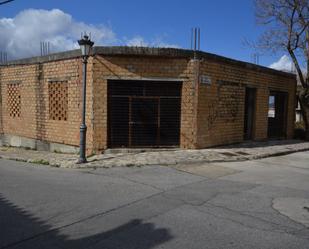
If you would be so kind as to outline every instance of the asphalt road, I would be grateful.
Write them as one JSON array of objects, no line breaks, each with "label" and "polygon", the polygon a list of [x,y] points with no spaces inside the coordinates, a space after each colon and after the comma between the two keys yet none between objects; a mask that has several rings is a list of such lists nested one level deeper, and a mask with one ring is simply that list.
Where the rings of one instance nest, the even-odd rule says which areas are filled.
[{"label": "asphalt road", "polygon": [[309,151],[281,157],[270,158],[256,161],[193,166],[180,169],[156,166],[137,168],[120,168],[89,170],[60,169],[12,161],[0,160],[0,249],[7,248],[36,249],[62,248],[139,249],[166,248],[202,249],[207,248],[259,248],[297,249],[309,248],[309,230],[305,222],[309,217],[306,201],[309,200]]}]

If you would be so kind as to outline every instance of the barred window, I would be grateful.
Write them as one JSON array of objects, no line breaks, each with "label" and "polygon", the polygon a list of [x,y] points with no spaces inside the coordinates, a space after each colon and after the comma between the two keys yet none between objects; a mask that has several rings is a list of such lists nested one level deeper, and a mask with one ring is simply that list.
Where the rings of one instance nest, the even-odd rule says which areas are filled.
[{"label": "barred window", "polygon": [[7,85],[7,103],[9,112],[9,116],[13,118],[20,117],[21,113],[21,103],[20,84],[18,83],[12,83]]},{"label": "barred window", "polygon": [[49,119],[52,120],[66,121],[68,117],[68,82],[64,81],[58,81],[54,82],[54,81],[48,83],[49,95]]}]

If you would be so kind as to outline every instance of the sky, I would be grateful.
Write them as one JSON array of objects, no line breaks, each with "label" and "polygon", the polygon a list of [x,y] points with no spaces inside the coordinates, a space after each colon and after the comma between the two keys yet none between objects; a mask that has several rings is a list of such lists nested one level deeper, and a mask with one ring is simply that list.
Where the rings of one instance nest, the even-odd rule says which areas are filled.
[{"label": "sky", "polygon": [[[263,31],[263,27],[258,26],[255,21],[253,0],[192,0],[188,1],[180,0],[158,0],[154,1],[138,0],[83,0],[16,0],[5,5],[0,5],[0,50],[8,53],[9,59],[23,58],[40,54],[40,41],[47,41],[51,43],[51,51],[55,52],[78,48],[77,41],[82,31],[91,32],[95,45],[109,45],[144,46],[190,48],[191,42],[191,27],[201,27],[201,50],[239,60],[252,62],[253,50],[243,44],[244,39],[255,41]],[[259,61],[260,65],[269,66],[279,69],[291,69],[291,60],[284,54],[260,56]]]}]

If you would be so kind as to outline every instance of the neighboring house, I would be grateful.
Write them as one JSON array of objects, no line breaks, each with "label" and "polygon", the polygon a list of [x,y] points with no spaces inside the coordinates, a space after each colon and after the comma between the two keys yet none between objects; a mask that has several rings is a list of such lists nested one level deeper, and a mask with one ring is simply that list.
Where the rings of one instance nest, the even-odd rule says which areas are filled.
[{"label": "neighboring house", "polygon": [[[185,149],[193,149],[241,142],[245,140],[264,140],[270,138],[292,138],[294,129],[296,85],[295,75],[248,63],[198,51],[196,59],[192,50],[160,48],[122,47],[95,47],[88,62],[87,93],[87,143],[88,153],[98,153],[108,148],[129,147],[179,147]],[[79,143],[79,128],[81,117],[81,96],[82,64],[79,50],[75,50],[56,54],[14,61],[0,67],[1,97],[1,119],[0,128],[3,144],[61,151],[77,151]],[[270,98],[274,102],[270,115],[269,110]]]},{"label": "neighboring house", "polygon": [[296,116],[296,122],[301,122],[303,121],[302,112],[301,114],[301,109],[299,101],[297,101],[297,104],[295,112]]},{"label": "neighboring house", "polygon": [[[295,119],[296,122],[301,122],[303,121],[303,117],[301,111],[300,103],[298,99],[297,97],[297,99],[295,113],[296,116]],[[300,91],[302,86],[301,87],[300,83],[298,83],[297,90],[297,92]]]},{"label": "neighboring house", "polygon": [[268,114],[268,118],[275,118],[275,100],[274,96],[270,96],[269,99],[269,105]]}]

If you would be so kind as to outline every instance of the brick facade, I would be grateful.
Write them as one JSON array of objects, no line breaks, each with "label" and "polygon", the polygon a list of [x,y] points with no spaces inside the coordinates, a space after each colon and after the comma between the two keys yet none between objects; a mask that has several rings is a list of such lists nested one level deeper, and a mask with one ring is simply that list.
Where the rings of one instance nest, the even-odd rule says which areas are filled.
[{"label": "brick facade", "polygon": [[211,77],[212,85],[206,85],[200,84],[199,89],[199,99],[198,110],[199,114],[197,119],[199,139],[198,144],[200,148],[224,144],[235,143],[243,141],[244,114],[245,100],[245,87],[256,88],[256,100],[255,119],[253,131],[253,140],[263,140],[267,139],[268,116],[268,108],[269,94],[270,90],[276,90],[288,93],[287,124],[287,138],[293,138],[294,123],[295,90],[295,76],[289,77],[283,75],[260,71],[253,68],[249,69],[238,65],[232,65],[229,63],[210,61],[203,61],[200,66],[200,74],[205,74]]},{"label": "brick facade", "polygon": [[[147,50],[129,49],[95,48],[94,55],[89,58],[87,80],[87,144],[88,154],[105,150],[108,145],[108,129],[107,82],[112,79],[137,80],[145,79],[168,80],[178,80],[183,82],[181,101],[181,125],[180,148],[200,148],[243,141],[245,87],[256,87],[256,104],[253,138],[257,140],[267,139],[267,132],[268,98],[270,89],[280,90],[288,93],[287,138],[293,137],[295,89],[296,83],[295,76],[248,64],[201,53],[198,60],[192,59],[191,51],[182,50],[152,49]],[[1,96],[1,128],[1,133],[50,142],[75,146],[79,146],[79,128],[81,117],[81,92],[82,64],[77,51],[59,55],[12,62],[0,68]],[[20,115],[9,115],[12,108],[8,93],[11,84],[17,88],[20,93]],[[210,84],[202,84],[200,78],[205,75],[211,79]],[[18,93],[15,99],[18,103]]]},{"label": "brick facade", "polygon": [[93,99],[94,115],[94,119],[93,123],[96,136],[94,143],[96,146],[95,150],[102,150],[107,148],[107,83],[108,79],[134,79],[138,80],[148,78],[155,78],[160,79],[164,78],[179,79],[183,80],[182,99],[181,132],[181,146],[184,148],[193,148],[195,136],[194,131],[194,98],[192,98],[194,94],[194,84],[192,67],[192,63],[186,59],[176,58],[150,58],[138,57],[134,58],[122,57],[104,57],[99,55],[94,58],[93,64],[94,76],[93,85],[95,89]]}]

